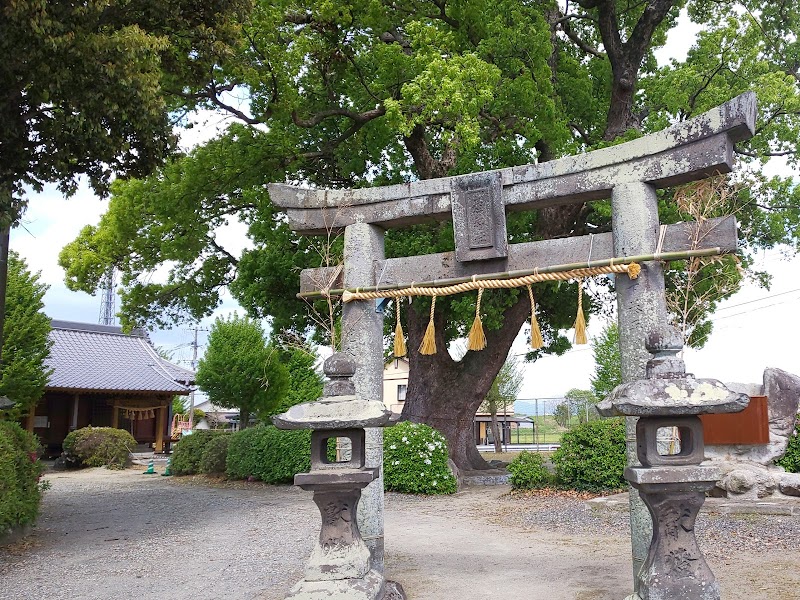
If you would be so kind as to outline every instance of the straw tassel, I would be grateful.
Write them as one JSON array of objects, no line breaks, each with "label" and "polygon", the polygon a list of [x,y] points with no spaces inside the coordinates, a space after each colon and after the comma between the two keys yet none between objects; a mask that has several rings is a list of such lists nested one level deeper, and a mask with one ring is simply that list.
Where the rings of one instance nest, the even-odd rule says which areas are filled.
[{"label": "straw tassel", "polygon": [[396,322],[394,344],[394,356],[397,358],[403,357],[407,354],[407,350],[400,318],[400,307],[401,299],[395,299],[396,317]]},{"label": "straw tassel", "polygon": [[536,315],[536,307],[531,286],[529,284],[527,288],[530,301],[531,311],[531,347],[533,350],[542,348],[544,344],[539,324]]},{"label": "straw tassel", "polygon": [[479,287],[476,306],[476,315],[468,336],[468,350],[473,351],[479,351],[486,348],[486,340],[480,315],[481,300],[484,289]]},{"label": "straw tassel", "polygon": [[435,337],[434,315],[436,299],[436,296],[432,296],[429,325],[428,325],[419,349],[420,354],[427,355],[434,355],[437,351]]},{"label": "straw tassel", "polygon": [[583,278],[578,278],[578,303],[577,314],[574,326],[575,332],[574,339],[574,343],[580,345],[587,344],[586,329],[586,325],[582,307],[583,285]]}]

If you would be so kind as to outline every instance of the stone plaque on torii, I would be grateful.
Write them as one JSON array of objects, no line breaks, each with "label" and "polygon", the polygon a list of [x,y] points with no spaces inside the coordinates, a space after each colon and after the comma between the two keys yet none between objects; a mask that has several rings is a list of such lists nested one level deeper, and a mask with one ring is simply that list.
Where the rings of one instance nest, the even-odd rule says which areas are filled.
[{"label": "stone plaque on torii", "polygon": [[[344,268],[305,269],[301,275],[301,298],[358,289],[398,289],[410,286],[437,286],[468,278],[491,278],[492,274],[632,257],[650,256],[636,281],[622,274],[616,280],[623,382],[643,378],[650,354],[645,347],[645,337],[667,321],[661,258],[672,252],[701,251],[720,254],[736,252],[736,225],[733,217],[664,226],[659,224],[656,190],[687,183],[733,170],[735,143],[753,136],[756,116],[756,95],[748,92],[693,119],[627,143],[553,161],[471,174],[382,187],[347,190],[310,189],[274,183],[268,187],[272,202],[286,212],[290,228],[301,234],[315,235],[344,230]],[[505,230],[505,213],[612,198],[612,233],[508,245]],[[342,320],[342,349],[356,361],[355,387],[359,396],[381,402],[383,365],[383,323],[371,302],[355,301],[344,304]],[[383,237],[386,229],[453,219],[456,251],[420,256],[385,259]],[[361,533],[371,551],[374,567],[383,572],[383,483],[380,477],[364,490],[357,517]],[[649,514],[635,492],[630,494],[634,580],[646,558],[651,535]],[[382,466],[382,431],[367,429],[366,467]],[[636,465],[635,423],[628,419],[628,464]]]}]

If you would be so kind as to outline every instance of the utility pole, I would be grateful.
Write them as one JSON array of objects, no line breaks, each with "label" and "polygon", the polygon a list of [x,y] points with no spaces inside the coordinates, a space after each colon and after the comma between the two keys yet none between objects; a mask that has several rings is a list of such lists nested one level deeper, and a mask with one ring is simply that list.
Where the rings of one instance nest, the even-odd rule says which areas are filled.
[{"label": "utility pole", "polygon": [[[194,336],[192,345],[193,351],[191,366],[193,372],[196,372],[197,365],[198,345],[198,332],[202,330],[199,326],[195,326],[193,330],[194,332]],[[190,396],[189,419],[189,430],[193,429],[194,422],[195,390],[193,386]]]}]

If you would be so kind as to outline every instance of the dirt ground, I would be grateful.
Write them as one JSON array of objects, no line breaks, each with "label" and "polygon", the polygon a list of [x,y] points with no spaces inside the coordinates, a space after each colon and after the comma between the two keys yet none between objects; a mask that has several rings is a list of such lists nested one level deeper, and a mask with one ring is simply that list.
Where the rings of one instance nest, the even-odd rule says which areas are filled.
[{"label": "dirt ground", "polygon": [[[308,493],[289,487],[141,475],[142,468],[116,472],[99,469],[49,475],[53,488],[47,492],[38,526],[24,541],[0,550],[0,600],[137,598],[142,600],[281,599],[299,578],[317,532],[320,519]],[[583,531],[569,520],[582,518],[583,505],[575,502],[559,526],[530,526],[520,516],[530,510],[531,500],[507,497],[507,488],[474,488],[451,497],[431,498],[386,494],[386,576],[402,583],[411,600],[483,600],[490,597],[560,600],[621,600],[632,590],[628,533],[611,524],[603,533],[603,521],[591,516],[594,526]],[[721,585],[725,600],[800,599],[800,549],[713,554],[709,561]],[[780,534],[781,520],[767,524]]]}]

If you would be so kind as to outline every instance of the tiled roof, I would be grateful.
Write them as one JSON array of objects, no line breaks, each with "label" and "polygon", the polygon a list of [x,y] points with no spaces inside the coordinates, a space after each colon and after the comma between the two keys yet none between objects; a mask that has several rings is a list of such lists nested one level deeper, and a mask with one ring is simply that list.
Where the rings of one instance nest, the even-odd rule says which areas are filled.
[{"label": "tiled roof", "polygon": [[122,333],[120,327],[53,320],[50,336],[53,343],[47,365],[53,369],[46,389],[63,389],[107,391],[190,393],[188,386],[194,382],[194,373],[160,358],[144,332],[136,330],[130,335]]}]

